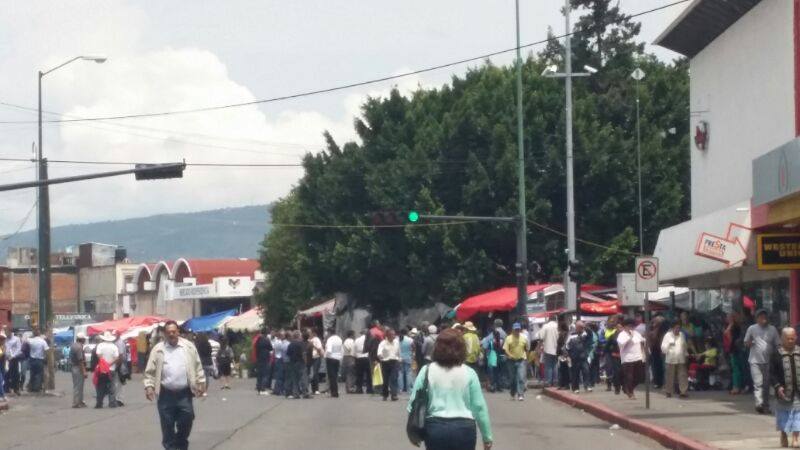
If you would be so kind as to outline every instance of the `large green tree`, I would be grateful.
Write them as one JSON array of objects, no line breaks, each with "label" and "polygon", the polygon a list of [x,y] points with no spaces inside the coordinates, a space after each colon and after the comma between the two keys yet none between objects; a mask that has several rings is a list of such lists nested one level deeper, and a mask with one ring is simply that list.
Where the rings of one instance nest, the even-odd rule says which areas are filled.
[{"label": "large green tree", "polygon": [[[515,236],[509,225],[479,223],[381,228],[370,227],[370,212],[385,210],[411,210],[453,215],[515,215],[517,208],[515,78],[514,67],[497,67],[488,61],[438,89],[421,89],[407,98],[394,91],[386,98],[371,98],[362,105],[362,115],[354,123],[359,142],[337,143],[326,133],[327,148],[304,158],[305,175],[291,193],[277,204],[272,214],[276,225],[263,243],[262,264],[271,278],[263,299],[275,321],[286,321],[300,304],[341,290],[380,314],[439,301],[454,304],[466,295],[514,282]],[[637,90],[629,74],[638,66],[648,74],[639,87],[641,115],[645,237],[646,251],[652,251],[659,229],[686,219],[688,212],[688,66],[683,60],[668,64],[643,53],[635,39],[640,27],[604,0],[572,0],[586,14],[577,22],[573,43],[575,68],[588,64],[602,69],[593,78],[576,80],[574,92],[574,126],[578,254],[594,282],[613,283],[616,272],[632,270],[632,252],[638,251],[638,219],[635,109]],[[546,64],[560,63],[561,45],[553,40],[540,54],[528,56],[523,68],[527,206],[529,223],[528,256],[541,270],[531,277],[556,280],[566,263],[564,236],[557,231],[566,229],[564,82],[539,76]]]}]

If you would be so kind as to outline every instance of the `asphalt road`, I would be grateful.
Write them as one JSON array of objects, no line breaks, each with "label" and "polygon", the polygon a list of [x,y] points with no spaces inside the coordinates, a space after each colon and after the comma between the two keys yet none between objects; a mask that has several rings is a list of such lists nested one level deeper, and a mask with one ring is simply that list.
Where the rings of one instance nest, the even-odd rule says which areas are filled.
[{"label": "asphalt road", "polygon": [[[218,384],[212,384],[209,397],[195,401],[196,419],[190,441],[192,449],[350,449],[359,448],[405,450],[413,448],[404,436],[406,397],[397,402],[383,402],[379,397],[344,395],[337,399],[322,396],[309,400],[287,400],[283,398],[257,396],[253,390],[253,382],[236,380],[231,391],[221,391]],[[124,388],[125,407],[112,410],[70,409],[70,397],[24,397],[12,400],[12,409],[0,416],[0,448],[47,450],[108,449],[160,449],[160,434],[155,406],[145,400],[139,379],[135,379]],[[568,449],[580,448],[624,450],[662,447],[646,438],[621,430],[610,431],[608,424],[582,412],[537,396],[534,390],[525,402],[512,402],[503,394],[487,394],[493,425],[496,449]],[[57,384],[58,389],[68,391],[68,379],[60,374]],[[85,400],[91,405],[94,400],[90,393]],[[87,380],[87,393],[93,392]]]}]

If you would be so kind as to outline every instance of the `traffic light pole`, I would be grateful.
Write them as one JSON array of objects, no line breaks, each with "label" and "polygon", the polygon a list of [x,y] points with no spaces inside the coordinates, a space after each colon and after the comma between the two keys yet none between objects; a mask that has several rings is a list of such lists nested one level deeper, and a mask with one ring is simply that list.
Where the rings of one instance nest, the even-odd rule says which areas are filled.
[{"label": "traffic light pole", "polygon": [[497,217],[489,216],[459,216],[433,215],[417,214],[418,219],[431,220],[454,221],[488,222],[503,223],[514,223],[515,227],[517,260],[516,264],[517,298],[517,302],[516,313],[519,318],[527,317],[527,302],[528,298],[527,285],[527,265],[520,262],[524,260],[526,254],[525,241],[522,237],[526,229],[524,220],[521,220],[521,216],[501,216]]},{"label": "traffic light pole", "polygon": [[[148,175],[156,175],[167,172],[176,173],[171,178],[179,177],[178,173],[183,171],[186,167],[186,163],[170,163],[164,164],[148,165],[132,169],[97,173],[69,177],[57,178],[44,178],[37,181],[0,185],[0,192],[53,185],[87,180],[133,174],[140,176],[144,176],[143,179],[150,179]],[[42,163],[46,165],[46,158]]]}]

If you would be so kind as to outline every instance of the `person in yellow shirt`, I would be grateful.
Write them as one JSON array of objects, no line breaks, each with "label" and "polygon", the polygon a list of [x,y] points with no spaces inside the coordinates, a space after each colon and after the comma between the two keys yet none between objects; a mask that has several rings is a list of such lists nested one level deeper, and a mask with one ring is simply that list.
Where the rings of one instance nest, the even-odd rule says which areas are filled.
[{"label": "person in yellow shirt", "polygon": [[471,321],[466,321],[461,327],[462,334],[466,347],[466,357],[465,361],[467,365],[477,372],[478,372],[478,361],[480,357],[481,350],[480,341],[477,335],[477,329]]},{"label": "person in yellow shirt", "polygon": [[521,324],[514,323],[512,329],[512,334],[506,338],[503,348],[508,360],[511,383],[511,387],[510,391],[512,400],[523,401],[526,387],[526,377],[527,373],[526,366],[526,356],[528,345],[527,339],[521,335]]}]

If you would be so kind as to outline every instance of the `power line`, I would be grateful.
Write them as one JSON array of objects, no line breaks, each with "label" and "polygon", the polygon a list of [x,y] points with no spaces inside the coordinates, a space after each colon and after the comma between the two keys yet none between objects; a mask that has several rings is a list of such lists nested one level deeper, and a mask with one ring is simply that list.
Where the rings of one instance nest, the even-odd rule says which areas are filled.
[{"label": "power line", "polygon": [[[576,241],[587,245],[611,251],[623,254],[634,256],[640,256],[639,253],[633,252],[618,248],[605,245],[590,241],[584,239],[576,238]],[[562,237],[567,237],[567,234],[543,224],[534,221],[528,218],[528,223],[537,227],[541,229],[558,235]]]},{"label": "power line", "polygon": [[[514,47],[477,56],[445,63],[402,73],[331,87],[273,97],[259,100],[221,105],[187,109],[145,113],[117,115],[113,116],[50,120],[44,122],[51,123],[83,122],[160,117],[174,115],[214,111],[254,105],[272,103],[349,89],[407,77],[486,59],[507,53],[516,51],[518,47]],[[674,2],[627,16],[627,18],[635,18],[675,6],[691,0],[679,0]],[[580,33],[580,30],[568,33],[523,45],[518,48],[527,48],[547,43]],[[37,123],[32,121],[3,121],[2,124],[19,123]]]},{"label": "power line", "polygon": [[12,234],[0,237],[0,241],[6,241],[11,239],[20,233],[22,229],[25,225],[38,204],[38,200],[34,202],[34,203],[30,209],[21,221],[18,226],[16,230]]},{"label": "power line", "polygon": [[282,227],[293,228],[331,229],[362,229],[381,228],[432,227],[450,226],[476,223],[476,221],[466,220],[462,221],[439,222],[425,223],[402,224],[392,225],[368,225],[364,224],[342,225],[314,224],[298,224],[276,223],[268,223],[269,225]]},{"label": "power line", "polygon": [[[302,167],[302,163],[186,163],[187,166],[206,167]],[[80,160],[70,160],[48,159],[48,163],[68,164],[87,165],[129,165],[142,164],[141,162],[123,161],[102,161]],[[35,162],[35,160],[22,158],[0,158],[0,161],[18,161]]]}]

